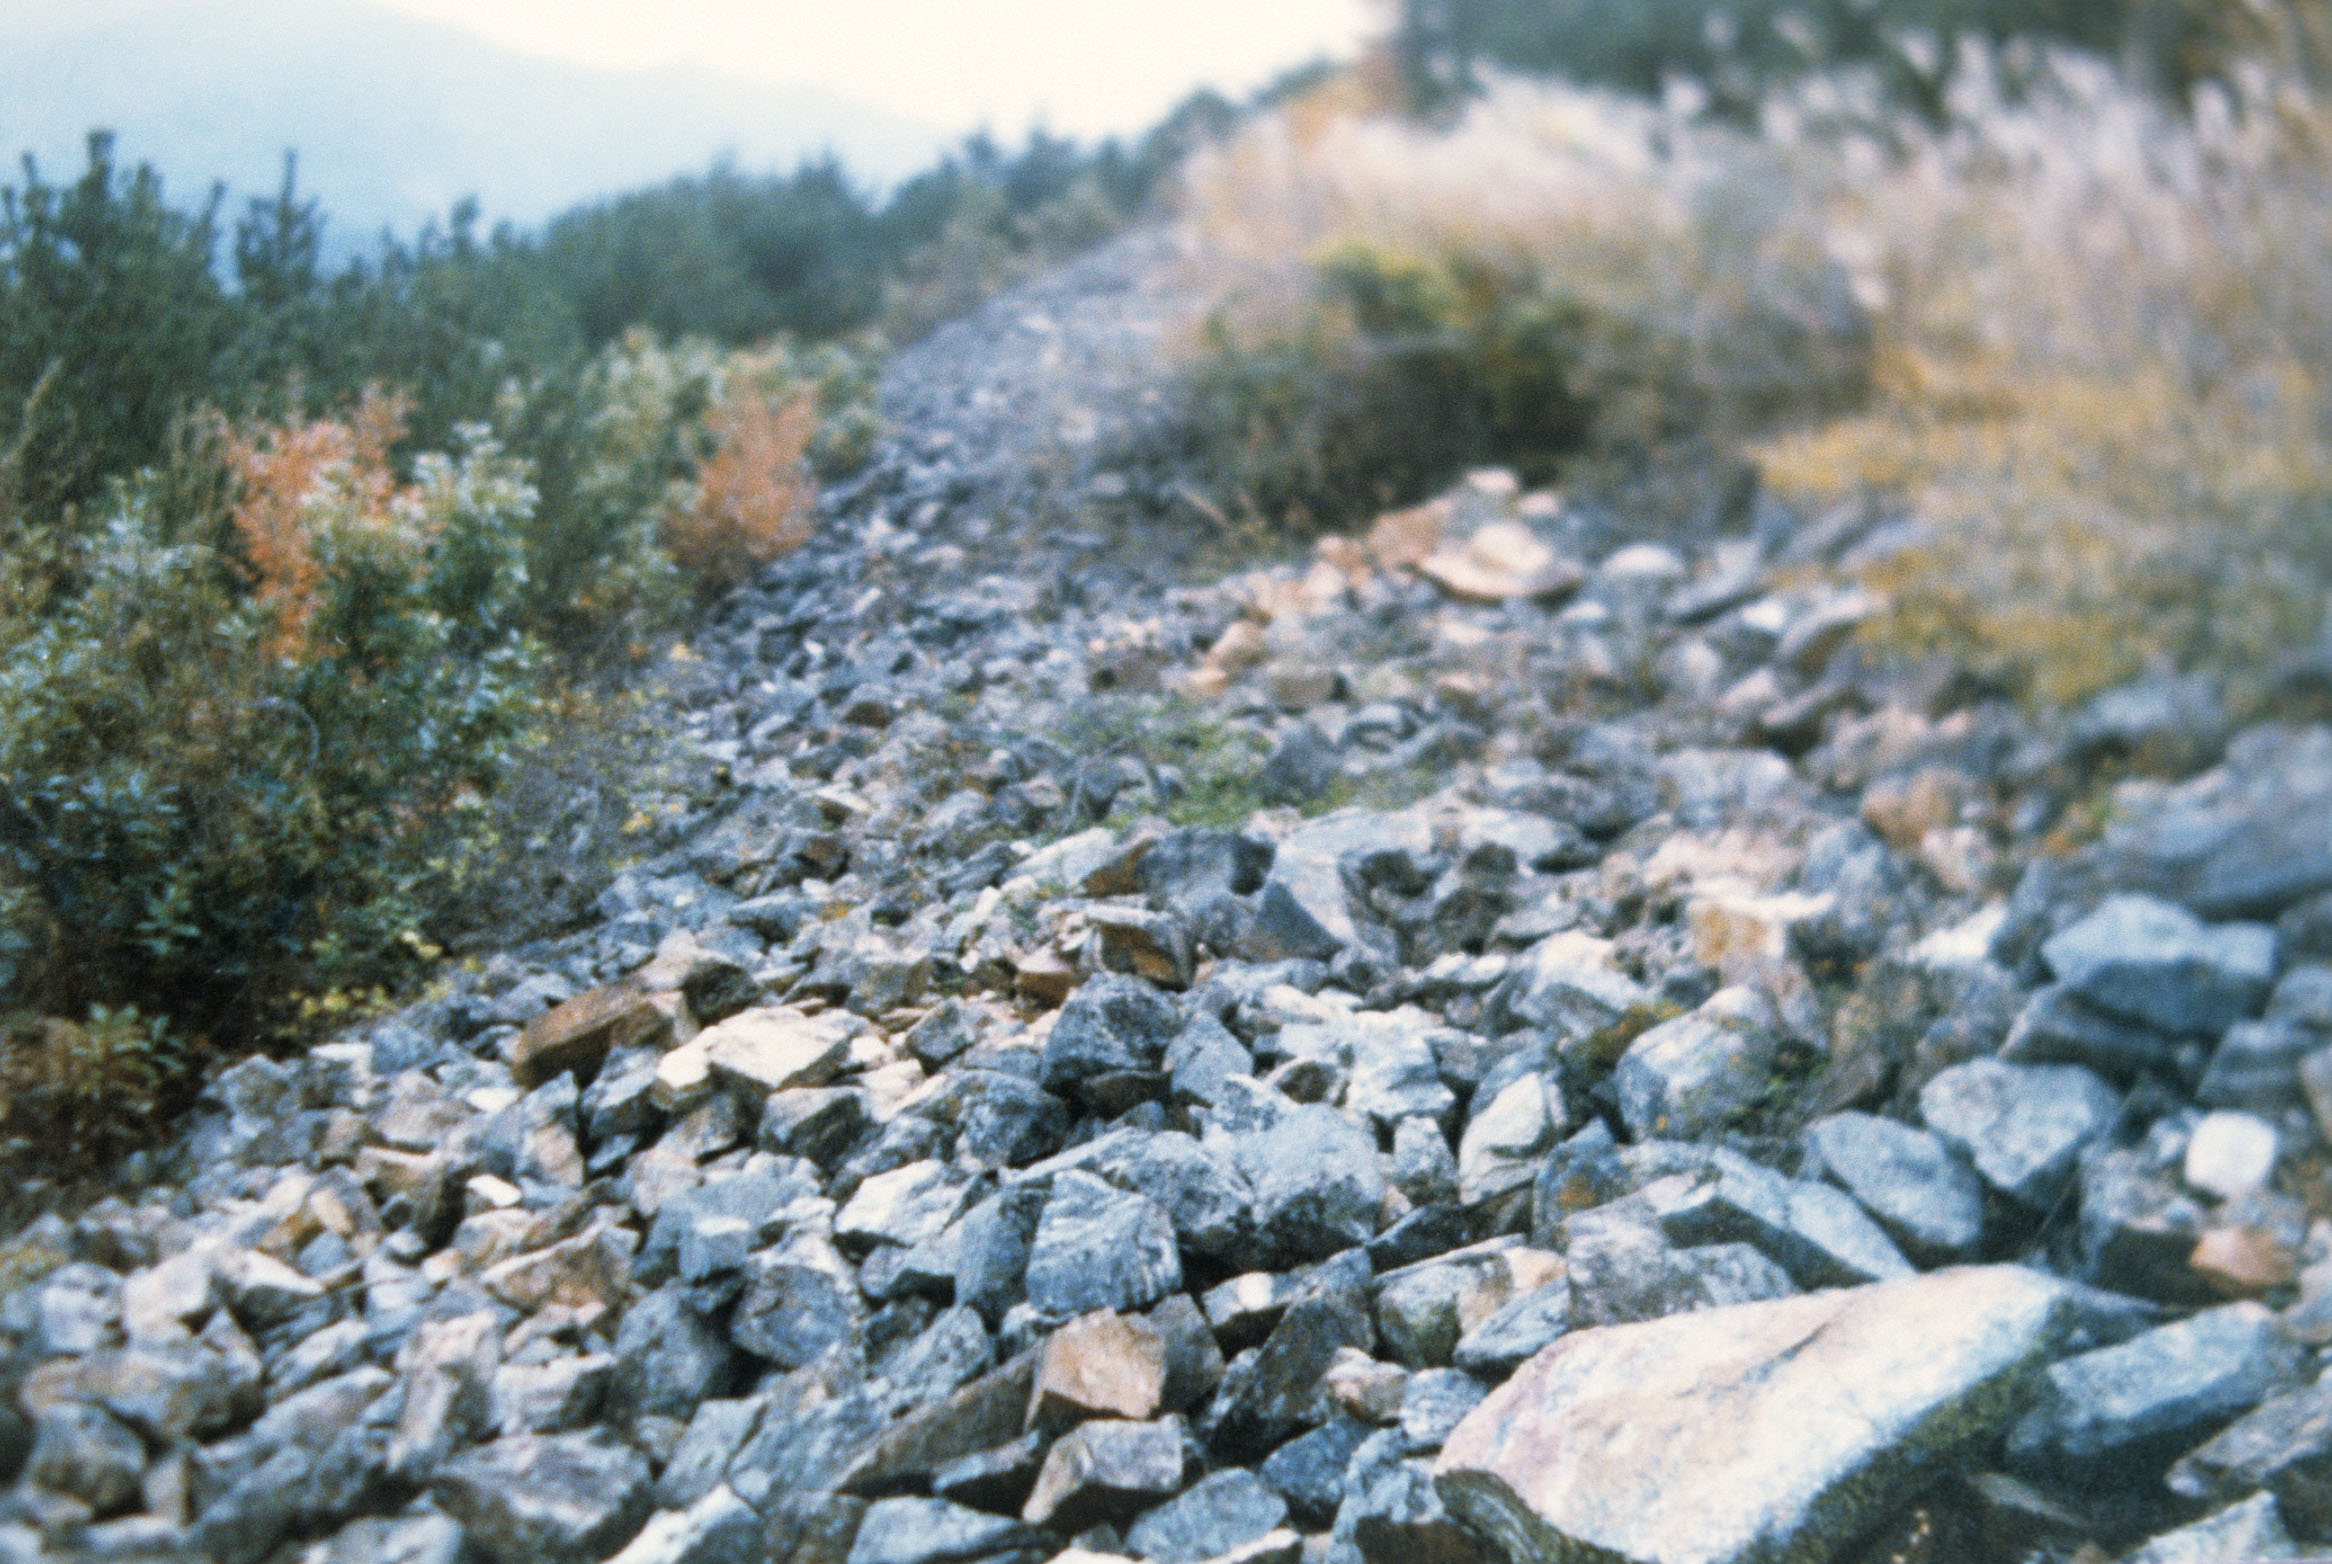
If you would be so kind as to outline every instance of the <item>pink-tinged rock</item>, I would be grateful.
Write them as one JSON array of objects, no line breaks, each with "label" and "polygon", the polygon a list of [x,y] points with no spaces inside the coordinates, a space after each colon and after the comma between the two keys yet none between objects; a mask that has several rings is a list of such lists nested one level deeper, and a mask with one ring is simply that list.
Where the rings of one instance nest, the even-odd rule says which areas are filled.
[{"label": "pink-tinged rock", "polygon": [[1639,1564],[1824,1564],[1966,1450],[2015,1418],[2061,1332],[2069,1298],[2062,1284],[2020,1267],[1983,1267],[1577,1332],[1542,1351],[1455,1428],[1433,1472],[1449,1510],[1504,1548],[1514,1564],[1567,1564],[1580,1558]]}]

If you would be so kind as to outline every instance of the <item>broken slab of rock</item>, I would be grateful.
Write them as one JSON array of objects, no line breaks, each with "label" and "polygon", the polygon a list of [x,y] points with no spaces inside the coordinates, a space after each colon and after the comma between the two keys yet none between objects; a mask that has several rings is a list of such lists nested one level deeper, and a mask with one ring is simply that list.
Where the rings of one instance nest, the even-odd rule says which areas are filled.
[{"label": "broken slab of rock", "polygon": [[2007,1450],[2013,1466],[2075,1478],[2159,1466],[2275,1392],[2295,1383],[2302,1350],[2282,1336],[2272,1313],[2257,1302],[2242,1302],[2205,1311],[2050,1366],[2038,1398],[2011,1431]]},{"label": "broken slab of rock", "polygon": [[1781,1046],[1771,1005],[1757,990],[1739,985],[1720,991],[1695,1011],[1650,1029],[1629,1045],[1612,1078],[1623,1118],[1633,1136],[1686,1138],[1722,1129],[1752,1109],[1766,1090]]},{"label": "broken slab of rock", "polygon": [[652,1478],[644,1456],[592,1434],[508,1437],[482,1446],[450,1462],[439,1475],[432,1491],[438,1504],[462,1524],[472,1546],[496,1564],[574,1564],[602,1558],[633,1535],[652,1509]]},{"label": "broken slab of rock", "polygon": [[777,1091],[823,1086],[836,1075],[849,1055],[850,1038],[859,1028],[846,1016],[831,1012],[813,1017],[787,1007],[761,1007],[740,1012],[700,1033],[689,1046],[701,1048],[713,1078],[759,1100]]},{"label": "broken slab of rock", "polygon": [[2272,927],[2247,923],[2206,925],[2183,908],[2149,896],[2123,895],[2110,897],[2087,916],[2048,939],[2041,951],[2049,967],[2070,991],[2104,1011],[2173,1035],[2217,1036],[2234,1022],[2258,1011],[2275,979],[2276,938]]},{"label": "broken slab of rock", "polygon": [[1072,1533],[1098,1523],[1121,1520],[1180,1491],[1186,1462],[1182,1419],[1173,1416],[1155,1421],[1101,1420],[1084,1423],[1054,1444],[1022,1513],[1028,1522]]},{"label": "broken slab of rock", "polygon": [[1063,1317],[1104,1309],[1144,1309],[1181,1287],[1180,1259],[1171,1220],[1157,1203],[1086,1173],[1071,1171],[1057,1175],[1031,1239],[1024,1282],[1029,1302],[1048,1316]]},{"label": "broken slab of rock", "polygon": [[1814,1564],[1829,1557],[1929,1481],[1933,1473],[2004,1426],[2020,1412],[2034,1373],[2060,1341],[2070,1304],[2062,1284],[2020,1268],[1990,1266],[1570,1334],[1541,1353],[1456,1427],[1434,1468],[1434,1483],[1451,1510],[1523,1564],[1606,1557],[1642,1564]]},{"label": "broken slab of rock", "polygon": [[1981,1058],[1941,1071],[1920,1090],[1919,1107],[1926,1126],[1967,1159],[1989,1185],[2033,1210],[2048,1210],[2071,1177],[2081,1150],[2106,1132],[2119,1116],[2120,1099],[2106,1083],[2082,1067],[2066,1065],[2018,1065]]},{"label": "broken slab of rock", "polygon": [[2322,1537],[2332,1525],[2332,1383],[2322,1383],[2271,1398],[2180,1459],[2168,1474],[2168,1487],[2181,1497],[2202,1502],[2226,1502],[2260,1490],[2273,1494],[2283,1518],[2303,1536]]},{"label": "broken slab of rock", "polygon": [[1090,1418],[1149,1419],[1159,1411],[1166,1388],[1167,1360],[1165,1336],[1149,1321],[1102,1310],[1073,1319],[1055,1331],[1042,1348],[1028,1415],[1030,1426],[1061,1426]]},{"label": "broken slab of rock", "polygon": [[528,1021],[511,1043],[507,1057],[513,1080],[529,1090],[564,1072],[590,1077],[615,1049],[654,1043],[669,1033],[671,1021],[647,995],[628,983],[596,988],[550,1008]]}]

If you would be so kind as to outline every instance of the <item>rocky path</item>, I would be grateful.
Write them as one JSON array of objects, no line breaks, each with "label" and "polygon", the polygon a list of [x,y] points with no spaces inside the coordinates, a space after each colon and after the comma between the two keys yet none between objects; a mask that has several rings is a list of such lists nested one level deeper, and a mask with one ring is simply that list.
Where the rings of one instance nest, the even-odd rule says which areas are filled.
[{"label": "rocky path", "polygon": [[1220,541],[1153,445],[1159,346],[1181,328],[1167,239],[1137,235],[900,356],[887,387],[897,434],[818,537],[708,621],[663,692],[704,786],[642,803],[660,844],[570,934],[497,954],[424,1001],[287,1063],[244,1061],[115,1196],[0,1247],[0,1558],[291,1564],[995,1564],[1070,1560],[1775,1564],[2265,1559],[2332,1533],[2332,1388],[2314,1384],[2332,1322],[2325,1130],[2332,1090],[2332,730],[2261,721],[2234,732],[2210,686],[2162,679],[2049,718],[2004,705],[1961,669],[1870,661],[1847,568],[1890,545],[1883,517],[1745,506],[1716,529],[1525,494],[1496,473],[1284,563],[1207,581],[1190,564]]}]

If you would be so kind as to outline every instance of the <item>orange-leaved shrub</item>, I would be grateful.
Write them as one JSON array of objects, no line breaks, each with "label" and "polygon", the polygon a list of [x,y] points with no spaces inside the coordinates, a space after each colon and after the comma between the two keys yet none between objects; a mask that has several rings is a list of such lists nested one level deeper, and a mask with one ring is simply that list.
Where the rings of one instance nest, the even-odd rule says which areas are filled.
[{"label": "orange-leaved shrub", "polygon": [[232,432],[225,442],[237,479],[226,515],[175,514],[165,499],[203,487],[153,472],[115,490],[100,530],[74,548],[69,591],[12,595],[0,631],[0,971],[19,1011],[71,1025],[15,1024],[4,1059],[6,1128],[94,1138],[122,1126],[129,1099],[166,1092],[88,1095],[85,1081],[47,1081],[34,1063],[124,1049],[159,1058],[152,1021],[167,1017],[178,1047],[264,1039],[302,992],[373,981],[393,971],[442,857],[459,851],[475,800],[497,783],[529,721],[542,663],[518,621],[522,527],[536,500],[521,467],[481,436],[458,454],[422,456],[403,480],[386,460],[395,404],[374,398],[355,420]]},{"label": "orange-leaved shrub", "polygon": [[674,559],[706,595],[732,588],[761,566],[806,542],[813,528],[815,495],[805,460],[818,423],[814,396],[801,391],[775,393],[750,382],[730,384],[704,415],[704,434],[711,448],[692,482],[662,518],[662,542]]}]

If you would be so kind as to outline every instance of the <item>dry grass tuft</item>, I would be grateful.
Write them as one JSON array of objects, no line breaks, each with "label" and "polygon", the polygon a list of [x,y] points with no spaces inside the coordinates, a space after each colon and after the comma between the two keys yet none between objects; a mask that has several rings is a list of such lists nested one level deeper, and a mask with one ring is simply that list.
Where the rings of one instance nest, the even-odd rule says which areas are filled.
[{"label": "dry grass tuft", "polygon": [[[2040,700],[2073,700],[2151,663],[2259,665],[2315,633],[2324,605],[2332,497],[2332,110],[2293,75],[2248,66],[2179,109],[2131,88],[2100,62],[2024,51],[2009,62],[1965,47],[1939,122],[1901,110],[1867,76],[1819,75],[1769,97],[1754,128],[1714,122],[1686,92],[1656,104],[1567,86],[1501,81],[1448,131],[1355,114],[1325,126],[1270,119],[1192,166],[1184,200],[1198,269],[1216,303],[1202,363],[1238,367],[1231,399],[1245,482],[1326,489],[1336,462],[1409,460],[1403,417],[1436,435],[1471,416],[1484,449],[1435,453],[1548,469],[1578,451],[1642,451],[1689,429],[1743,442],[1772,487],[1812,508],[1843,498],[1875,499],[1914,542],[1866,566],[1897,606],[1878,639],[1910,654],[1944,650]],[[1463,382],[1359,417],[1353,387],[1423,343]],[[1338,502],[1408,499],[1345,485]]]}]

